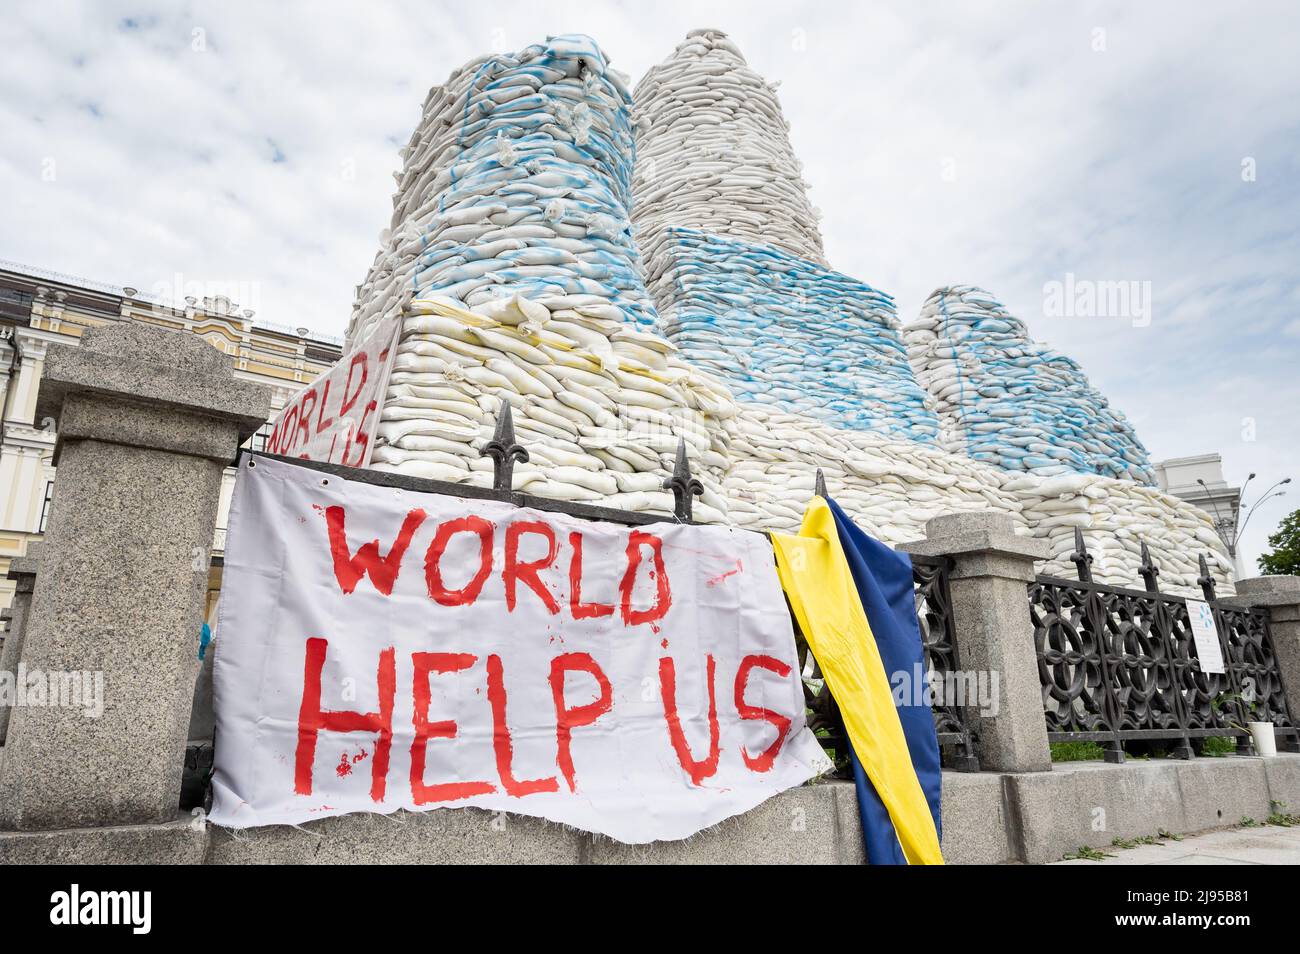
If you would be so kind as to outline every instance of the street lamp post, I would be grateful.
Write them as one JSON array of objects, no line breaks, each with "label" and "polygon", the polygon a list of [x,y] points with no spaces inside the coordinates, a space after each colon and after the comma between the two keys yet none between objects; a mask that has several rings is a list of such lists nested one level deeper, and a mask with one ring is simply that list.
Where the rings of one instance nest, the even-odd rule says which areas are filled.
[{"label": "street lamp post", "polygon": [[1292,482],[1290,477],[1283,478],[1270,487],[1252,504],[1246,508],[1244,502],[1245,491],[1256,474],[1252,472],[1244,483],[1239,493],[1238,516],[1243,508],[1247,510],[1245,518],[1239,521],[1229,521],[1220,514],[1214,497],[1204,479],[1198,477],[1196,482],[1202,487],[1213,509],[1215,520],[1216,530],[1228,549],[1229,556],[1236,562],[1238,545],[1251,517],[1261,504],[1275,497],[1285,496],[1285,492],[1276,489]]}]

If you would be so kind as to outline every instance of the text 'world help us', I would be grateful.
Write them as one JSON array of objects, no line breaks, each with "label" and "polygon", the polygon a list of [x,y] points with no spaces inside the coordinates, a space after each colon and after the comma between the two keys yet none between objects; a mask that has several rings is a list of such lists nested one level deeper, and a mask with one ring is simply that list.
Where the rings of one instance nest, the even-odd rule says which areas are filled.
[{"label": "text 'world help us'", "polygon": [[[473,605],[496,568],[495,543],[502,536],[501,573],[507,613],[513,613],[524,599],[538,600],[548,615],[579,620],[610,618],[628,628],[647,627],[653,635],[672,605],[672,588],[659,535],[638,528],[628,531],[623,568],[613,599],[606,603],[583,596],[583,533],[574,530],[567,535],[568,564],[560,567],[561,539],[555,528],[540,519],[515,519],[501,526],[473,514],[440,522],[419,563],[429,599],[445,607]],[[428,744],[457,737],[457,722],[441,718],[431,722],[431,676],[461,674],[480,663],[473,652],[411,652],[414,739],[411,746],[410,787],[416,805],[453,801],[499,792],[518,798],[541,792],[579,791],[571,747],[573,730],[594,724],[614,706],[613,685],[597,660],[588,652],[564,652],[551,659],[547,676],[554,707],[557,776],[518,779],[513,772],[513,748],[502,659],[491,653],[484,659],[486,700],[491,712],[497,779],[436,782],[424,778]],[[294,779],[296,794],[312,795],[316,745],[321,732],[373,732],[377,739],[371,766],[371,799],[382,803],[387,793],[398,663],[395,646],[380,650],[377,664],[378,710],[373,712],[325,710],[321,706],[322,674],[329,649],[327,638],[307,638]],[[348,544],[344,506],[323,507],[334,579],[345,597],[365,585],[388,597],[405,565],[419,559],[416,552],[408,559],[412,541],[428,519],[423,509],[409,510],[385,554],[376,539],[354,549]],[[695,786],[716,774],[721,756],[715,657],[705,654],[709,735],[707,752],[696,756],[684,734],[678,712],[676,664],[670,654],[657,660],[665,730],[683,772]],[[792,726],[792,716],[745,702],[746,690],[755,669],[786,679],[793,673],[790,665],[774,656],[756,653],[741,657],[730,699],[739,719],[767,722],[775,731],[774,741],[757,753],[741,747],[739,754],[749,772],[770,771]],[[462,535],[477,543],[477,553],[455,571],[458,580],[473,572],[462,586],[449,586],[444,561],[451,542]],[[566,703],[565,688],[569,674],[590,680],[600,693],[593,702],[574,706]],[[567,576],[567,599],[559,600],[543,580],[543,573]],[[521,545],[531,537],[546,553],[530,559],[520,558]]]}]

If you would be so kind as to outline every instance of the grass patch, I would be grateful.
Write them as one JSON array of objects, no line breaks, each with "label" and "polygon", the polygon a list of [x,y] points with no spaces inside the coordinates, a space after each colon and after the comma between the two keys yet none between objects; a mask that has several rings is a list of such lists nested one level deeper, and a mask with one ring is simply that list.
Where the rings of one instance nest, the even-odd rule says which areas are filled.
[{"label": "grass patch", "polygon": [[1068,853],[1063,856],[1063,860],[1085,860],[1100,861],[1115,856],[1102,850],[1085,846],[1081,846],[1076,852]]},{"label": "grass patch", "polygon": [[1132,840],[1134,846],[1153,845],[1163,845],[1163,839],[1158,835],[1147,835],[1139,836]]},{"label": "grass patch", "polygon": [[1281,802],[1274,800],[1270,802],[1271,811],[1266,820],[1266,824],[1287,827],[1300,826],[1300,814],[1286,812],[1286,805]]},{"label": "grass patch", "polygon": [[1100,760],[1104,759],[1104,749],[1095,742],[1057,742],[1049,744],[1052,762],[1067,762]]},{"label": "grass patch", "polygon": [[1227,736],[1211,736],[1204,739],[1201,752],[1201,756],[1218,757],[1236,754],[1237,745],[1235,737]]},{"label": "grass patch", "polygon": [[1162,845],[1167,839],[1181,840],[1181,836],[1172,835],[1161,829],[1157,834],[1137,836],[1131,839],[1115,838],[1112,842],[1112,847],[1123,849],[1132,849],[1140,846],[1151,845]]},{"label": "grass patch", "polygon": [[[1052,762],[1102,761],[1105,756],[1105,748],[1096,742],[1049,742]],[[1135,761],[1170,758],[1169,749],[1159,740],[1144,743],[1135,743],[1126,747],[1126,759]],[[1230,736],[1211,736],[1202,740],[1200,755],[1206,757],[1221,757],[1237,753],[1237,738]]]}]

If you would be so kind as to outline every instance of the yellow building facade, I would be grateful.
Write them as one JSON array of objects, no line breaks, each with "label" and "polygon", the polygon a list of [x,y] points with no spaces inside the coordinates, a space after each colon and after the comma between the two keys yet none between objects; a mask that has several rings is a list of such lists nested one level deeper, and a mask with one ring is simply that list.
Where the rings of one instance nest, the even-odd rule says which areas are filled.
[{"label": "yellow building facade", "polygon": [[[121,321],[138,321],[199,335],[234,360],[236,376],[265,385],[271,392],[272,417],[300,390],[340,358],[341,339],[261,321],[255,314],[220,295],[173,304],[156,300],[130,287],[104,284],[18,264],[0,262],[0,407],[3,411],[0,450],[0,609],[10,606],[14,585],[7,577],[10,561],[40,539],[56,501],[52,494],[55,469],[51,462],[56,435],[55,422],[35,420],[36,401],[45,357],[50,344],[77,344],[85,329]],[[234,472],[230,467],[224,478],[214,552],[221,554]],[[258,449],[269,428],[253,438],[250,445]]]}]

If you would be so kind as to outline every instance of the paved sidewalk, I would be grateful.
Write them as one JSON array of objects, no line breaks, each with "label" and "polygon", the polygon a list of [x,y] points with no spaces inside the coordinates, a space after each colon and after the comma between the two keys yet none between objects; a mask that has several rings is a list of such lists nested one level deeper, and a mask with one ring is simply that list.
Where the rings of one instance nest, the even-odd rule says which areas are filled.
[{"label": "paved sidewalk", "polygon": [[1103,850],[1112,856],[1100,861],[1077,859],[1054,863],[1072,865],[1216,865],[1267,864],[1300,864],[1300,827],[1285,827],[1262,825],[1258,827],[1219,830],[1198,835],[1184,836],[1182,841],[1169,840],[1160,845],[1142,845],[1129,849],[1111,847]]}]

